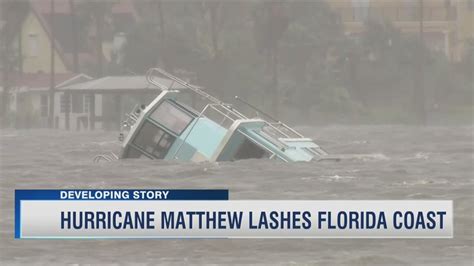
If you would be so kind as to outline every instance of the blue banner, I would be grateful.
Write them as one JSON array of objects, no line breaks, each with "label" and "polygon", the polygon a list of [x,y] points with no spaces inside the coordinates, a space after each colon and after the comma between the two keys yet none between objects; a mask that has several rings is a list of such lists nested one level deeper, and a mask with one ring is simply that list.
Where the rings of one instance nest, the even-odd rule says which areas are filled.
[{"label": "blue banner", "polygon": [[229,192],[225,189],[175,189],[171,190],[163,189],[78,189],[59,189],[49,190],[35,189],[33,190],[15,190],[15,238],[20,238],[21,214],[21,201],[71,201],[122,201],[126,200],[131,201],[155,201],[159,200],[170,201],[179,201],[186,200],[195,201],[204,200],[208,201],[221,200],[229,200]]}]

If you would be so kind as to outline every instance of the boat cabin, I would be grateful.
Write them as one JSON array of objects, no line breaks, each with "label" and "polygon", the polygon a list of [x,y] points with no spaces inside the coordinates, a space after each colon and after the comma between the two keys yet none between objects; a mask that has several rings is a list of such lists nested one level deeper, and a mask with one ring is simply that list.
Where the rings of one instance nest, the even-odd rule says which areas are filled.
[{"label": "boat cabin", "polygon": [[[286,162],[301,161],[308,161],[328,155],[312,139],[306,138],[296,131],[280,121],[268,121],[262,118],[249,118],[237,110],[231,105],[220,101],[199,88],[184,81],[160,69],[151,69],[147,75],[147,79],[150,83],[162,87],[162,92],[147,106],[136,107],[124,123],[124,129],[129,131],[123,141],[121,158],[142,158],[191,161],[197,162],[204,161],[231,161],[245,159],[259,158],[278,159]],[[187,88],[186,90],[169,89],[156,82],[157,75],[165,76]],[[179,98],[190,94],[205,101],[198,110]]]}]

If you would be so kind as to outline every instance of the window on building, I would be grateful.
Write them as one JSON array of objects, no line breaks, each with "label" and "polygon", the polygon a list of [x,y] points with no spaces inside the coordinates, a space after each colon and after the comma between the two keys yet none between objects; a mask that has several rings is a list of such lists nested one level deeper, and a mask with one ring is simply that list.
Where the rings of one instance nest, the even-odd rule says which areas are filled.
[{"label": "window on building", "polygon": [[60,96],[60,111],[61,113],[65,113],[67,109],[70,109],[70,97],[67,96],[69,95],[63,94],[61,95]]},{"label": "window on building", "polygon": [[72,113],[83,113],[84,111],[84,95],[82,94],[73,94],[72,97]]},{"label": "window on building", "polygon": [[39,48],[39,44],[38,35],[35,33],[29,33],[28,36],[28,40],[29,48],[28,55],[34,57],[38,56]]},{"label": "window on building", "polygon": [[89,113],[90,107],[92,100],[92,99],[91,95],[85,95],[84,98],[84,111],[85,113]]},{"label": "window on building", "polygon": [[42,94],[40,100],[40,111],[41,117],[47,117],[48,115],[48,95],[44,94]]}]

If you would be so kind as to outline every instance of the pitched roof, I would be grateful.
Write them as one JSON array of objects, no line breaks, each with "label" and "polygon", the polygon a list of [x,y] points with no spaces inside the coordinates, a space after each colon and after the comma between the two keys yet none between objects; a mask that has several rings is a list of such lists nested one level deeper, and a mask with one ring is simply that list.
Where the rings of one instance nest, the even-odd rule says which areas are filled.
[{"label": "pitched roof", "polygon": [[[21,75],[16,72],[14,73],[10,73],[10,83],[11,87],[17,87],[15,88],[23,87],[27,87],[33,89],[50,88],[50,75],[45,73],[24,73]],[[55,84],[61,85],[62,84],[67,83],[68,80],[72,80],[77,79],[81,77],[85,77],[91,79],[89,76],[83,74],[69,73],[57,73],[55,76]],[[4,87],[3,86],[3,80],[0,80],[0,86]]]},{"label": "pitched roof", "polygon": [[83,74],[81,73],[66,80],[60,83],[56,83],[56,88],[59,88],[65,86],[72,85],[78,83],[85,82],[93,79],[93,78],[85,74]]},{"label": "pitched roof", "polygon": [[[32,0],[34,1],[30,1],[31,7],[36,11],[42,14],[49,14],[51,11],[51,0]],[[55,13],[64,13],[69,14],[70,10],[69,1],[54,1]]]},{"label": "pitched roof", "polygon": [[[129,91],[135,91],[160,90],[160,88],[151,84],[147,81],[145,76],[109,76],[97,79],[58,88],[58,90],[63,91],[85,91],[106,92]],[[154,79],[161,84],[167,87],[173,84],[172,89],[184,89],[186,88],[168,79],[155,77]]]},{"label": "pitched roof", "polygon": [[[50,41],[52,40],[51,28],[50,26],[43,16],[34,8],[31,9],[33,15],[37,18],[42,27],[46,33],[47,36]],[[64,52],[61,45],[60,44],[57,39],[54,40],[55,44],[55,48],[64,64],[68,66],[70,66],[69,62],[65,56]]]},{"label": "pitched roof", "polygon": [[[78,36],[79,41],[74,44],[74,39],[72,34],[74,29],[71,18],[71,9],[68,1],[54,1],[54,20],[51,19],[51,0],[35,0],[31,2],[31,11],[38,19],[50,39],[52,30],[54,29],[56,50],[64,63],[70,70],[72,65],[72,56],[69,55],[74,51],[74,46],[76,43],[80,62],[88,61],[92,58],[96,57],[95,52],[93,48],[88,47],[88,39],[87,32],[79,32],[81,36]],[[137,19],[137,14],[132,3],[128,0],[120,0],[118,1],[111,1],[112,7],[110,12],[113,18],[114,22],[116,22],[118,31],[123,31]],[[104,34],[106,39],[110,39],[113,34],[105,29]],[[75,0],[76,6],[82,2]],[[78,22],[80,25],[80,17],[77,15]]]}]

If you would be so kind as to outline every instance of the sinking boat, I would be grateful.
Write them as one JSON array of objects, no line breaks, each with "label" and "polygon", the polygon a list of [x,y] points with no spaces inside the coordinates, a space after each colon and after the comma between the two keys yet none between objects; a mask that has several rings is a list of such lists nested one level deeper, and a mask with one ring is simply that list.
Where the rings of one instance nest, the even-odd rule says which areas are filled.
[{"label": "sinking boat", "polygon": [[[148,70],[147,81],[163,90],[149,105],[137,107],[129,114],[123,124],[125,133],[121,133],[122,147],[120,158],[141,158],[190,161],[196,162],[207,161],[230,161],[257,158],[266,158],[280,160],[287,162],[308,161],[323,158],[328,154],[311,139],[305,137],[295,130],[284,123],[273,119],[250,104],[237,97],[235,98],[245,104],[256,112],[256,117],[249,118],[230,104],[223,102],[207,93],[200,87],[191,84],[158,68]],[[163,77],[172,81],[170,85],[163,84]],[[173,89],[177,87],[182,89]]]}]

